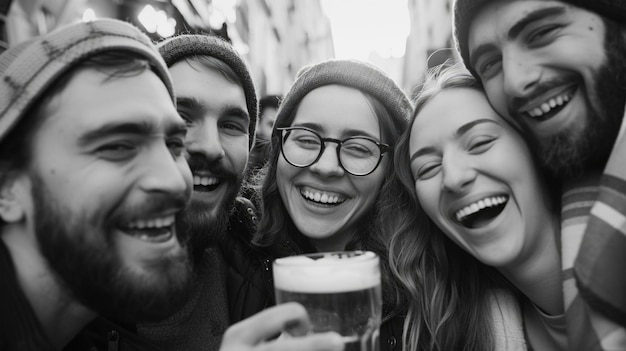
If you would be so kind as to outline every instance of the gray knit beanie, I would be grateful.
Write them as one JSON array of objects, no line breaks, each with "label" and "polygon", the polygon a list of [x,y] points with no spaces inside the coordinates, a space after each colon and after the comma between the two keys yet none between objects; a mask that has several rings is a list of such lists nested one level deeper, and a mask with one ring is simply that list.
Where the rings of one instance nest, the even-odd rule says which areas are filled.
[{"label": "gray knit beanie", "polygon": [[167,67],[150,39],[136,27],[126,22],[112,19],[99,19],[89,22],[83,22],[62,27],[47,34],[19,44],[8,49],[0,55],[0,141],[7,135],[31,106],[46,90],[56,80],[66,72],[85,58],[107,51],[126,51],[135,53],[148,60],[152,69],[164,83],[174,102],[173,90]]},{"label": "gray knit beanie", "polygon": [[[477,77],[476,73],[470,66],[468,47],[468,35],[469,27],[473,18],[483,5],[496,1],[517,1],[515,0],[455,0],[453,17],[454,27],[454,34],[456,47],[462,58],[466,66],[473,75]],[[626,24],[626,1],[618,0],[558,0],[578,7],[584,8],[622,24]]]},{"label": "gray knit beanie", "polygon": [[238,52],[233,48],[231,44],[219,37],[199,34],[184,34],[167,39],[157,44],[159,51],[163,57],[168,67],[170,67],[175,63],[187,57],[198,55],[210,56],[220,60],[232,68],[241,82],[244,92],[250,120],[249,129],[249,150],[253,146],[258,114],[258,106],[256,90],[248,68],[244,60]]},{"label": "gray knit beanie", "polygon": [[[398,130],[402,130],[406,127],[412,111],[412,106],[406,94],[388,75],[378,68],[368,63],[354,60],[330,60],[302,68],[298,73],[294,82],[282,101],[278,111],[275,126],[280,127],[289,126],[294,118],[294,112],[302,99],[311,91],[322,86],[336,84],[356,88],[372,96],[381,102],[390,114],[394,125]],[[273,138],[278,135],[275,128]]]}]

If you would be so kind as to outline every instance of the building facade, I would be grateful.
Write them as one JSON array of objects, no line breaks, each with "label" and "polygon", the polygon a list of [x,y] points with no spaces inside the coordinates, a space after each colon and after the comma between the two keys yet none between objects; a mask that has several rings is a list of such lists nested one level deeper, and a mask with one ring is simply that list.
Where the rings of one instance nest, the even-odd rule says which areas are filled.
[{"label": "building facade", "polygon": [[454,57],[454,46],[452,38],[452,6],[453,0],[408,0],[409,10],[411,21],[411,30],[407,40],[406,50],[404,58],[402,88],[411,93],[421,81],[427,69],[443,62],[449,58]]}]

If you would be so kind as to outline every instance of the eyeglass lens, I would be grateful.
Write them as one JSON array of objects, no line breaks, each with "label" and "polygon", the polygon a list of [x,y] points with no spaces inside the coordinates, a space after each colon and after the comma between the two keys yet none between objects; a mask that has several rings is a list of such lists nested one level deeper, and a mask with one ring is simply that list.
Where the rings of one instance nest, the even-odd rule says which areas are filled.
[{"label": "eyeglass lens", "polygon": [[[381,156],[380,148],[374,141],[364,138],[355,137],[346,139],[341,142],[339,156],[341,165],[350,173],[357,175],[366,174],[374,170],[378,164]],[[287,161],[296,166],[301,167],[309,166],[316,162],[322,151],[323,147],[323,140],[315,133],[306,129],[299,129],[296,128],[283,131],[283,154]]]}]

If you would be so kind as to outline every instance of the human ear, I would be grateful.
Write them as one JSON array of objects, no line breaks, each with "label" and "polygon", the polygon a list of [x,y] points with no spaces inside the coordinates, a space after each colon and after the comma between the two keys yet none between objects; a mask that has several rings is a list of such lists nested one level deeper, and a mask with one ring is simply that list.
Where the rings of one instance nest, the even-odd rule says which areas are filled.
[{"label": "human ear", "polygon": [[6,174],[0,174],[0,178],[2,181],[0,184],[0,218],[7,223],[14,223],[20,221],[25,217],[25,213],[21,194],[23,194],[22,183],[16,176]]}]

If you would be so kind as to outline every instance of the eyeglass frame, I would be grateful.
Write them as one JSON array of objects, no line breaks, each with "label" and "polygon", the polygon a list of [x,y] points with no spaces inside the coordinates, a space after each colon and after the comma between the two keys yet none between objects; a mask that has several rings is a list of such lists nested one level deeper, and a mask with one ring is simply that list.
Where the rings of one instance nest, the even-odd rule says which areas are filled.
[{"label": "eyeglass frame", "polygon": [[[328,142],[332,142],[337,144],[336,151],[338,164],[347,173],[354,176],[366,176],[372,173],[377,169],[381,162],[385,153],[389,151],[389,145],[385,143],[381,143],[367,136],[354,136],[341,140],[333,138],[327,138],[323,137],[316,131],[306,127],[297,127],[277,127],[276,130],[280,132],[280,147],[283,158],[292,166],[300,168],[307,168],[318,162],[325,150],[326,144]],[[380,150],[380,155],[376,164],[369,172],[362,174],[356,174],[346,169],[341,160],[340,151],[343,143],[352,139],[365,139],[373,142]],[[310,163],[306,165],[297,165],[290,161],[285,155],[283,146],[284,144],[285,132],[292,130],[305,130],[314,134],[321,142],[321,146],[317,157]]]}]

